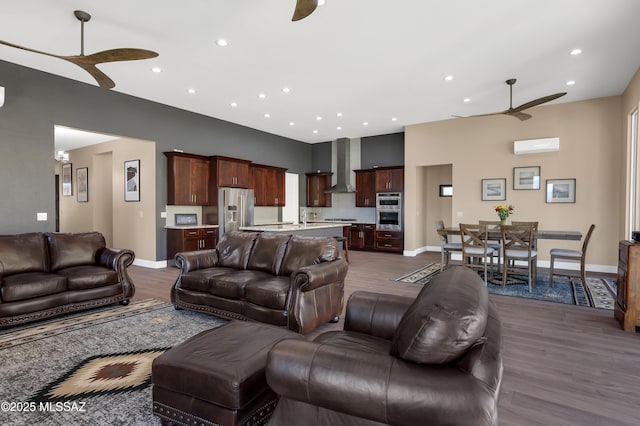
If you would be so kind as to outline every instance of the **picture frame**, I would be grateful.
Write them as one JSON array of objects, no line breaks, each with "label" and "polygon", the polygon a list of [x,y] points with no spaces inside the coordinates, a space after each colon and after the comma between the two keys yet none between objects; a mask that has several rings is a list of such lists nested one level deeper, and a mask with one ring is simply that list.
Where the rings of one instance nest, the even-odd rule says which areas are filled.
[{"label": "picture frame", "polygon": [[506,178],[494,178],[490,179],[482,179],[481,184],[481,197],[482,201],[499,201],[506,200]]},{"label": "picture frame", "polygon": [[72,163],[64,163],[61,168],[62,172],[62,196],[73,196],[72,175]]},{"label": "picture frame", "polygon": [[529,166],[527,167],[514,167],[513,182],[513,190],[540,190],[540,166]]},{"label": "picture frame", "polygon": [[444,185],[439,185],[439,196],[442,197],[452,197],[453,195],[453,188],[451,184],[442,184]]},{"label": "picture frame", "polygon": [[568,179],[546,179],[546,203],[576,203],[576,178],[570,178]]},{"label": "picture frame", "polygon": [[124,198],[126,202],[140,202],[140,160],[129,160],[124,162]]},{"label": "picture frame", "polygon": [[77,185],[77,202],[88,202],[88,167],[80,168],[76,169]]}]

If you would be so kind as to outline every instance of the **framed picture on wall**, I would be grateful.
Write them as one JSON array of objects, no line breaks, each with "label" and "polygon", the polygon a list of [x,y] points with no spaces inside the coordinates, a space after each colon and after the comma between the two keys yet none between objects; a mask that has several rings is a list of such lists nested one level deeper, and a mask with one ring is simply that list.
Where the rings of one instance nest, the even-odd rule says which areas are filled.
[{"label": "framed picture on wall", "polygon": [[62,196],[72,196],[72,163],[66,163],[62,165]]},{"label": "framed picture on wall", "polygon": [[140,160],[130,160],[124,162],[124,174],[125,196],[125,201],[137,202],[140,201]]},{"label": "framed picture on wall", "polygon": [[482,179],[481,188],[481,197],[482,201],[498,201],[506,199],[506,178],[495,178],[491,179]]},{"label": "framed picture on wall", "polygon": [[540,190],[540,166],[531,166],[529,167],[514,167],[513,188],[515,190]]},{"label": "framed picture on wall", "polygon": [[453,188],[451,184],[448,184],[444,185],[439,185],[439,193],[440,197],[452,197],[453,195]]},{"label": "framed picture on wall", "polygon": [[546,203],[576,203],[576,178],[571,179],[550,179],[546,180]]},{"label": "framed picture on wall", "polygon": [[88,167],[78,168],[76,174],[77,172],[77,202],[88,202]]}]

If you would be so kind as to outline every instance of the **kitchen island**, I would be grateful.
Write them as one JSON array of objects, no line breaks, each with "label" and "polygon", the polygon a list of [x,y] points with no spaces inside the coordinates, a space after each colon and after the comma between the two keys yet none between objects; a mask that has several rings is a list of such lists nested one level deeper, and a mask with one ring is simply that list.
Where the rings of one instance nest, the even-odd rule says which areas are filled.
[{"label": "kitchen island", "polygon": [[350,228],[351,223],[318,223],[296,224],[257,225],[241,227],[238,229],[242,231],[274,232],[312,236],[339,237],[344,236],[344,228]]}]

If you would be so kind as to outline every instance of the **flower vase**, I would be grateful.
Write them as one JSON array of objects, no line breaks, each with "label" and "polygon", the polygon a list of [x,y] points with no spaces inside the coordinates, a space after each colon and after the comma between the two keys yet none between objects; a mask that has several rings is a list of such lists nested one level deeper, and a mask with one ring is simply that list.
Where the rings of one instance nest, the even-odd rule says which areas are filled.
[{"label": "flower vase", "polygon": [[500,218],[500,223],[501,225],[505,225],[506,219],[507,218]]}]

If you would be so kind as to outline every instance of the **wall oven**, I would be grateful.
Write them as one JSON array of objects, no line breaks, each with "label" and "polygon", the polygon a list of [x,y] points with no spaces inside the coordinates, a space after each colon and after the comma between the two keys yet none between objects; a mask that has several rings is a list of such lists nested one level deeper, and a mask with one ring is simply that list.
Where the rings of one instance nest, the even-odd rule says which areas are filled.
[{"label": "wall oven", "polygon": [[392,193],[376,193],[376,230],[401,231],[402,227],[402,194],[397,192]]}]

